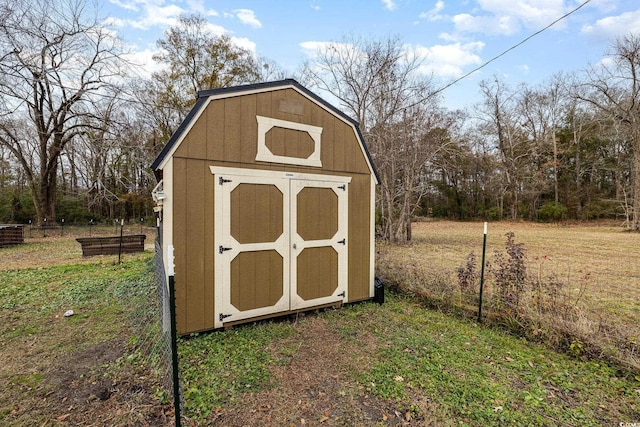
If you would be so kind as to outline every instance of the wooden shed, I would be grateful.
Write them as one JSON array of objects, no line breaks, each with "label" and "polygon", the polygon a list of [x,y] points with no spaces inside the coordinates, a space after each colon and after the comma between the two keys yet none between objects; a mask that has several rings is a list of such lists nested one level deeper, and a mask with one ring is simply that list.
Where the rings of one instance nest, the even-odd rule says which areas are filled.
[{"label": "wooden shed", "polygon": [[374,294],[374,211],[376,172],[356,122],[294,80],[279,81],[199,92],[196,104],[151,166],[159,180],[154,193],[159,212],[165,266],[170,262],[167,254],[173,252],[175,265],[176,315],[179,333],[183,334],[214,329],[246,321],[372,298]]}]

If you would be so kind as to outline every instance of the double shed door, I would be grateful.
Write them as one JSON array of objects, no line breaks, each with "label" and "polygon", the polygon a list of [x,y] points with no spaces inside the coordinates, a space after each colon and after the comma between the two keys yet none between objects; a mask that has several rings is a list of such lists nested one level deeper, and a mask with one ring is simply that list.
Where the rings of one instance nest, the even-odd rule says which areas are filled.
[{"label": "double shed door", "polygon": [[215,262],[215,327],[221,327],[224,323],[342,301],[347,299],[347,237],[348,177],[303,174],[211,167],[214,174],[216,214],[215,225],[216,247]]}]

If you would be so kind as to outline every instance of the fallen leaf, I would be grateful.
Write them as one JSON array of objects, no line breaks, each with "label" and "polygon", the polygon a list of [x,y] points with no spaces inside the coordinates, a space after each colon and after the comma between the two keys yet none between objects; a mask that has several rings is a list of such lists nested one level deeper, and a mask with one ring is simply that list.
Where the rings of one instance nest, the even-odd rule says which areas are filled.
[{"label": "fallen leaf", "polygon": [[533,362],[529,361],[528,362],[529,366],[532,368],[534,368],[534,366]]},{"label": "fallen leaf", "polygon": [[324,416],[321,419],[320,417],[319,423],[322,423],[330,419],[328,418],[330,417]]},{"label": "fallen leaf", "polygon": [[397,376],[393,379],[398,382],[403,382],[404,380],[405,379],[401,376]]},{"label": "fallen leaf", "polygon": [[406,412],[405,417],[406,421],[409,422],[410,422],[412,417],[411,416],[410,412]]},{"label": "fallen leaf", "polygon": [[496,413],[502,411],[503,411],[503,407],[501,406],[497,406],[493,408],[493,411]]},{"label": "fallen leaf", "polygon": [[511,361],[515,360],[509,357],[505,357],[505,360],[509,362],[513,362]]}]

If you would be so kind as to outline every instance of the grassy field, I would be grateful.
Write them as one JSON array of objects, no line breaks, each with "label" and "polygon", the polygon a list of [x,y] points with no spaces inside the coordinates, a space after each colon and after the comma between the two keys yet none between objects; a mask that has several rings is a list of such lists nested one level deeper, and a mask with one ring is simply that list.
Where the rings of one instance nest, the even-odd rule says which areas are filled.
[{"label": "grassy field", "polygon": [[[159,393],[159,378],[155,373],[150,359],[140,351],[141,322],[145,321],[149,300],[154,304],[155,281],[149,271],[152,252],[124,255],[122,264],[116,265],[117,256],[102,256],[82,259],[79,244],[73,239],[86,231],[65,228],[65,236],[27,237],[25,244],[0,249],[0,396],[0,426],[51,426],[55,425],[98,426],[165,425],[167,409]],[[64,312],[74,309],[74,316],[64,318]],[[107,235],[112,229],[94,230]]]},{"label": "grassy field", "polygon": [[[555,352],[549,346],[516,337],[506,331],[426,308],[419,300],[404,294],[389,294],[383,307],[369,302],[289,318],[246,325],[228,331],[194,335],[180,339],[179,352],[186,425],[255,426],[361,426],[434,425],[502,426],[506,425],[593,426],[640,422],[640,377],[616,365]],[[74,234],[61,237],[31,238],[24,245],[0,249],[0,369],[0,425],[14,426],[93,425],[97,426],[172,425],[152,357],[142,351],[140,323],[155,293],[150,252],[126,255],[118,266],[115,255],[83,259]],[[636,254],[637,236],[608,227],[564,227],[518,224],[490,224],[488,254],[504,245],[504,233],[511,231],[526,245],[528,258],[547,255],[551,267],[563,253],[578,253],[580,246],[566,246],[573,242],[585,242],[583,268],[593,268],[592,278],[607,272],[593,269],[604,247],[626,247],[625,253]],[[464,261],[469,250],[481,251],[482,224],[439,222],[416,224],[416,242],[406,247],[378,246],[379,256],[403,261],[406,269],[439,266],[431,275],[448,275]],[[613,294],[592,287],[586,300],[615,314]],[[624,295],[637,289],[632,265],[614,281]],[[555,235],[566,241],[561,248],[547,242]],[[617,271],[620,257],[612,254],[609,268]],[[62,314],[71,307],[76,315],[65,319]],[[633,310],[619,318],[632,319]]]},{"label": "grassy field", "polygon": [[[640,234],[626,232],[619,226],[603,223],[572,225],[563,225],[516,222],[497,222],[488,224],[487,244],[487,260],[492,261],[495,250],[504,250],[505,234],[510,231],[515,232],[515,240],[525,245],[530,275],[547,277],[551,275],[568,284],[567,288],[576,298],[585,284],[584,302],[589,308],[600,309],[629,322],[640,323]],[[379,250],[387,250],[405,263],[419,266],[432,273],[446,272],[454,276],[456,268],[464,263],[467,255],[473,251],[479,258],[482,251],[483,223],[465,223],[445,221],[413,223],[413,243],[409,248],[403,247],[378,245]]]}]

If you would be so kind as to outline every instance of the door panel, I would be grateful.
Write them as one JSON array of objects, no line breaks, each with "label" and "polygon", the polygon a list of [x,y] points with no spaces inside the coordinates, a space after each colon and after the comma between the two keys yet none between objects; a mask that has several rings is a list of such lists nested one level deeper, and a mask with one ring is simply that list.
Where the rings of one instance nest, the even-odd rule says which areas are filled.
[{"label": "door panel", "polygon": [[218,257],[221,268],[217,269],[222,276],[222,295],[216,297],[223,299],[219,309],[219,321],[234,321],[289,310],[288,286],[289,278],[289,239],[287,230],[289,229],[288,211],[289,185],[287,180],[264,177],[230,175],[219,177],[217,202],[221,204],[221,225],[217,241]]},{"label": "door panel", "polygon": [[347,213],[347,186],[336,182],[315,180],[294,180],[291,184],[291,305],[291,309],[299,309],[346,299],[347,283],[347,243],[346,239]]}]

